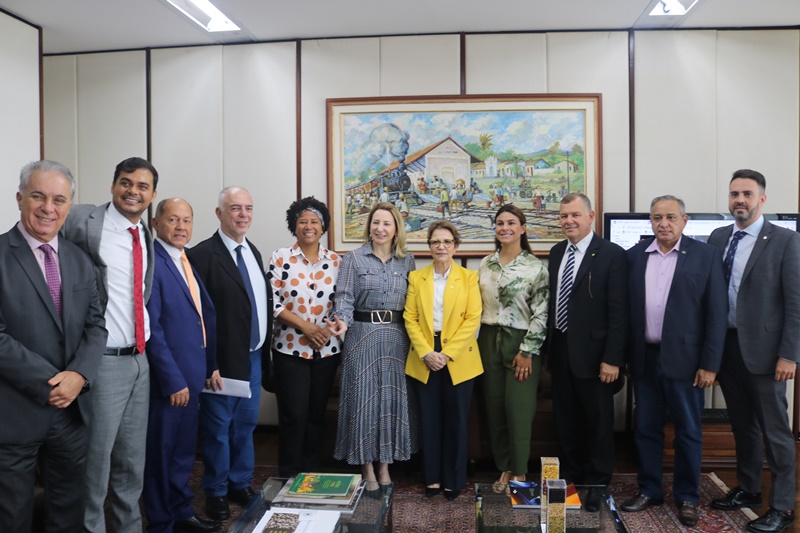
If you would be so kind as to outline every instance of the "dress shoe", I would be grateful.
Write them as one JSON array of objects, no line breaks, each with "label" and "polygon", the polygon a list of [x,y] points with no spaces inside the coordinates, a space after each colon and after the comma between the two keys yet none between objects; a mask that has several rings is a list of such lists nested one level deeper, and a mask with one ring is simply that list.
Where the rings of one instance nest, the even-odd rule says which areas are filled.
[{"label": "dress shoe", "polygon": [[740,487],[736,487],[729,491],[725,497],[712,500],[711,507],[715,509],[729,511],[736,510],[745,507],[759,507],[762,503],[761,493],[750,493],[745,491]]},{"label": "dress shoe", "polygon": [[643,510],[650,506],[663,504],[663,498],[651,498],[639,492],[633,497],[625,501],[620,507],[621,510],[628,512],[638,512]]},{"label": "dress shoe", "polygon": [[781,511],[771,508],[764,515],[759,518],[748,523],[747,528],[748,531],[758,533],[777,533],[791,526],[794,521],[794,511]]},{"label": "dress shoe", "polygon": [[590,487],[588,491],[585,503],[585,508],[589,513],[594,513],[599,511],[604,498],[604,494],[605,490],[600,487]]},{"label": "dress shoe", "polygon": [[227,497],[223,496],[208,496],[206,500],[206,515],[213,520],[223,521],[228,519],[230,516],[230,511]]},{"label": "dress shoe", "polygon": [[697,523],[699,519],[697,504],[689,502],[682,502],[677,504],[678,509],[679,521],[684,525],[688,527],[694,527]]},{"label": "dress shoe", "polygon": [[191,532],[200,533],[217,531],[221,526],[220,522],[203,519],[195,515],[190,518],[176,522],[174,528],[175,532]]},{"label": "dress shoe", "polygon": [[440,493],[443,489],[439,486],[440,487],[426,487],[425,490],[425,496],[429,498],[433,497]]},{"label": "dress shoe", "polygon": [[452,501],[456,499],[460,494],[460,490],[453,490],[445,489],[444,492],[445,497],[448,501]]},{"label": "dress shoe", "polygon": [[259,493],[253,491],[251,487],[245,487],[240,489],[232,489],[228,491],[228,499],[233,502],[242,506],[243,507],[247,507],[249,503],[258,497]]}]

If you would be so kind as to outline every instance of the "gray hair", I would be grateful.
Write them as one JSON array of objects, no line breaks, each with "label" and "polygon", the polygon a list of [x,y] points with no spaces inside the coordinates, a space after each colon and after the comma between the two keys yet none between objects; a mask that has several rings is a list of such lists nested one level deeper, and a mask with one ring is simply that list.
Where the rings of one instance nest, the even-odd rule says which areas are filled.
[{"label": "gray hair", "polygon": [[664,195],[656,197],[651,201],[650,208],[651,213],[656,203],[663,201],[674,201],[678,203],[681,215],[684,216],[686,215],[686,210],[684,201],[681,199],[672,195]]},{"label": "gray hair", "polygon": [[222,211],[224,210],[226,197],[228,193],[237,190],[241,190],[250,194],[248,190],[242,187],[238,186],[229,186],[224,188],[223,188],[219,194],[218,199],[218,208]]},{"label": "gray hair", "polygon": [[76,181],[69,168],[59,162],[48,160],[42,160],[38,161],[33,161],[27,164],[21,169],[20,174],[19,191],[21,195],[27,190],[32,174],[39,171],[47,172],[51,171],[59,173],[67,179],[70,183],[70,201],[74,196],[76,185]]},{"label": "gray hair", "polygon": [[585,194],[577,192],[573,192],[565,195],[561,200],[560,204],[568,204],[580,198],[584,203],[586,207],[587,211],[592,212],[591,200]]}]

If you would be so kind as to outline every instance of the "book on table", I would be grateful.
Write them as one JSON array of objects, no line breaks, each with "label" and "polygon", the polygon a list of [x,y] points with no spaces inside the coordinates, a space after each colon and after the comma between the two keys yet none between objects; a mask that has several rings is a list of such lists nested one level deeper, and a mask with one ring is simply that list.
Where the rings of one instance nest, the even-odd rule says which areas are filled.
[{"label": "book on table", "polygon": [[[364,489],[364,483],[360,474],[303,474],[290,478],[272,501],[272,505],[279,507],[294,507],[308,509],[335,510],[345,514],[350,514],[354,511]],[[347,483],[344,494],[340,486],[315,488],[315,486],[322,482],[321,477],[327,478],[329,482],[338,484]],[[317,476],[316,480],[312,478],[301,491],[295,490],[310,476]]]},{"label": "book on table", "polygon": [[294,509],[269,509],[252,531],[256,533],[333,533],[336,529],[340,512]]},{"label": "book on table", "polygon": [[[509,482],[510,497],[511,503],[513,509],[537,509],[541,508],[541,484],[533,481],[515,481],[513,480]],[[569,484],[566,489],[566,508],[569,510],[579,510],[581,507],[581,501],[574,484]]]}]

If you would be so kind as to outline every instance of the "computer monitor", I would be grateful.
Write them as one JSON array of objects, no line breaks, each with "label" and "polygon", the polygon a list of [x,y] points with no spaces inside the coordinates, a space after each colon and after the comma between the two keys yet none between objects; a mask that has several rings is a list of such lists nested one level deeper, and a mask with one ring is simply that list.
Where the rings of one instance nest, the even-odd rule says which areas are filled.
[{"label": "computer monitor", "polygon": [[[649,213],[604,213],[604,237],[626,249],[630,248],[642,239],[653,235],[652,227],[649,218]],[[729,225],[733,223],[733,216],[728,213],[689,213],[689,218],[683,234],[704,242],[715,229]],[[798,221],[800,214],[792,213],[765,214],[764,217],[772,223],[798,232]]]}]

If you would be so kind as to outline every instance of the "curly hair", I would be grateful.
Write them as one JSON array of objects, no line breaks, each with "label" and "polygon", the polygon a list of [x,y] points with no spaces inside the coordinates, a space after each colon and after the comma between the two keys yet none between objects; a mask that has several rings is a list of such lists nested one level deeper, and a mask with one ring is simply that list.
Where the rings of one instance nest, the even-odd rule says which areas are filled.
[{"label": "curly hair", "polygon": [[323,233],[327,231],[330,223],[330,214],[325,204],[311,196],[304,198],[296,201],[292,203],[286,213],[286,218],[288,229],[293,236],[296,236],[296,232],[297,222],[301,215],[305,211],[311,211],[320,216],[323,228]]}]

